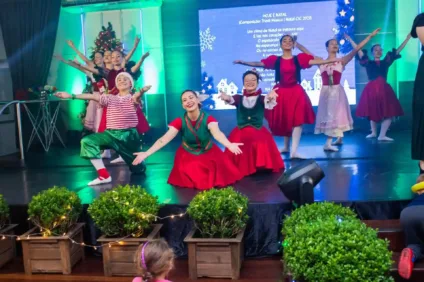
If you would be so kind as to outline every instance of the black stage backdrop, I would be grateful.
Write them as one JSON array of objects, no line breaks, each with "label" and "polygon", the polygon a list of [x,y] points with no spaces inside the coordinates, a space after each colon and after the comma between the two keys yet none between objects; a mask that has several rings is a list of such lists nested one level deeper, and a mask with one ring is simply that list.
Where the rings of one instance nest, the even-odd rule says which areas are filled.
[{"label": "black stage backdrop", "polygon": [[46,83],[49,71],[56,39],[61,4],[61,0],[2,0],[0,11],[0,25],[2,30],[8,63],[11,72],[14,95],[15,97],[17,90],[37,86],[42,86]]}]

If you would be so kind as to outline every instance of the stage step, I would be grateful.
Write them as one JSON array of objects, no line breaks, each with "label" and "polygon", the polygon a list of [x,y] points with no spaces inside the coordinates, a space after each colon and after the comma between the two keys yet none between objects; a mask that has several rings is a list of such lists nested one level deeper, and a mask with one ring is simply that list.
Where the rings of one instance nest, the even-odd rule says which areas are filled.
[{"label": "stage step", "polygon": [[364,223],[371,228],[378,229],[378,234],[379,238],[386,239],[390,242],[389,248],[394,252],[401,252],[405,245],[405,240],[403,231],[399,220],[365,220]]},{"label": "stage step", "polygon": [[415,264],[413,272],[411,279],[407,280],[406,280],[402,278],[397,274],[398,272],[398,264],[400,256],[400,252],[395,252],[397,253],[393,253],[393,260],[394,262],[392,266],[391,272],[393,276],[397,282],[405,281],[414,282],[420,282],[424,281],[424,261],[420,261]]},{"label": "stage step", "polygon": [[410,280],[406,280],[397,275],[398,268],[398,264],[400,256],[400,253],[405,246],[405,239],[402,227],[399,220],[365,220],[364,223],[371,228],[378,229],[378,237],[384,239],[388,239],[390,243],[389,247],[393,252],[393,260],[394,262],[392,267],[391,272],[397,282],[404,281],[416,282],[420,282],[424,281],[424,261],[416,263],[414,269],[413,274]]}]

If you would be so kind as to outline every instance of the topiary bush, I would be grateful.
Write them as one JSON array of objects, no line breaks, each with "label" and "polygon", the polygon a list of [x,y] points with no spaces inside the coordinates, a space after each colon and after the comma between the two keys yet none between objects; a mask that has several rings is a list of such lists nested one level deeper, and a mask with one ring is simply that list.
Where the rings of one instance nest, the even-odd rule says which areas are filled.
[{"label": "topiary bush", "polygon": [[213,189],[199,193],[193,198],[188,207],[187,212],[194,221],[196,227],[200,233],[200,236],[204,238],[232,238],[242,230],[246,226],[248,218],[247,212],[248,202],[248,198],[245,196],[235,191],[232,187],[229,187],[224,189]]},{"label": "topiary bush", "polygon": [[128,185],[122,186],[120,185],[112,190],[101,194],[99,198],[95,199],[88,209],[88,211],[96,225],[102,232],[105,235],[109,237],[124,237],[129,236],[138,237],[142,236],[146,228],[149,228],[156,218],[160,206],[157,198],[149,194],[143,189],[138,186],[132,186]]},{"label": "topiary bush", "polygon": [[29,204],[28,212],[30,220],[38,227],[40,227],[40,231],[43,236],[54,236],[61,235],[68,232],[75,223],[77,222],[78,218],[82,211],[82,206],[79,198],[75,192],[70,191],[64,187],[56,187],[45,190],[34,196]]},{"label": "topiary bush", "polygon": [[393,281],[389,273],[392,262],[391,258],[392,254],[388,248],[389,242],[378,238],[376,231],[357,220],[325,219],[327,220],[319,220],[304,224],[298,225],[294,235],[287,238],[284,244],[284,260],[287,269],[292,275],[295,280],[314,282],[344,281],[348,282],[367,281],[374,282]]},{"label": "topiary bush", "polygon": [[9,207],[3,196],[3,195],[0,194],[0,230],[8,223],[9,215]]},{"label": "topiary bush", "polygon": [[344,220],[351,219],[357,219],[356,214],[350,209],[333,203],[325,202],[321,202],[302,206],[299,208],[293,211],[291,215],[284,220],[282,232],[284,236],[289,236],[293,233],[296,226],[303,224],[312,222],[317,220],[332,219],[340,218]]}]

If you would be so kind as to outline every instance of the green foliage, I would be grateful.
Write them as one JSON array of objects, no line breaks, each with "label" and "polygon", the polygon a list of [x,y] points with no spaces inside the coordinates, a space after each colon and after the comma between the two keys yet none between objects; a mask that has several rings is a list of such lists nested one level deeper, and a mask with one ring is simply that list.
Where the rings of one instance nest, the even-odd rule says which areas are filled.
[{"label": "green foliage", "polygon": [[64,187],[56,187],[45,190],[34,196],[29,204],[28,212],[30,220],[38,227],[42,228],[41,233],[45,236],[54,236],[61,235],[68,232],[71,227],[77,222],[79,216],[82,211],[82,206],[79,198],[75,192],[70,191]]},{"label": "green foliage", "polygon": [[350,209],[333,203],[325,202],[320,203],[316,203],[302,206],[298,209],[294,210],[292,214],[284,220],[283,229],[282,231],[284,236],[289,236],[293,233],[296,226],[299,225],[312,222],[317,220],[334,219],[339,218],[344,220],[351,219],[356,219],[356,214]]},{"label": "green foliage", "polygon": [[0,230],[8,222],[9,216],[9,209],[8,205],[3,196],[3,195],[0,194]]},{"label": "green foliage", "polygon": [[295,234],[286,238],[284,250],[284,261],[288,270],[290,271],[294,279],[312,282],[327,282],[338,281],[355,282],[359,281],[380,282],[393,281],[389,274],[390,268],[392,263],[391,258],[392,254],[388,249],[388,241],[379,239],[376,231],[366,226],[357,219],[341,220],[331,219],[313,221],[309,223],[297,225]]},{"label": "green foliage", "polygon": [[125,237],[131,235],[135,237],[139,237],[143,234],[145,229],[149,228],[157,215],[160,206],[157,198],[149,194],[143,189],[138,186],[133,186],[127,185],[123,186],[119,185],[115,189],[101,194],[99,198],[95,199],[88,210],[96,225],[102,232],[105,235],[109,237]]},{"label": "green foliage", "polygon": [[206,238],[232,238],[245,227],[248,219],[247,211],[248,203],[248,198],[236,191],[231,187],[223,189],[213,189],[199,193],[191,201],[187,210],[188,213],[195,223],[196,228],[199,230],[201,237]]}]

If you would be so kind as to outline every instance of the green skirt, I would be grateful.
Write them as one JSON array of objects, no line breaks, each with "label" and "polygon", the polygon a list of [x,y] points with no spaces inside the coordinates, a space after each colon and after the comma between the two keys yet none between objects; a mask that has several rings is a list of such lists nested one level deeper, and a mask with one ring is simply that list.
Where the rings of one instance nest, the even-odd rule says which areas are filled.
[{"label": "green skirt", "polygon": [[101,150],[108,149],[114,149],[122,158],[130,168],[131,172],[136,173],[144,173],[145,169],[144,162],[134,167],[132,163],[135,158],[134,153],[141,151],[141,141],[138,132],[134,127],[129,129],[117,130],[108,129],[101,133],[97,133],[86,136],[81,140],[81,151],[80,156],[87,159],[101,159]]}]

